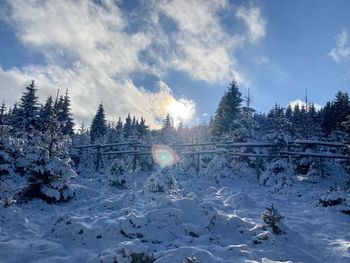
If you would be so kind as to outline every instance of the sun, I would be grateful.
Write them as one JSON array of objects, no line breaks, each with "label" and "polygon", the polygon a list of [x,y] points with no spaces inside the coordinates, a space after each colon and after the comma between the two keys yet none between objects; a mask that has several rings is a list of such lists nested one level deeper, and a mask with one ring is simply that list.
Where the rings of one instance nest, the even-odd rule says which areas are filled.
[{"label": "sun", "polygon": [[181,122],[184,123],[188,123],[193,118],[195,111],[195,106],[193,101],[185,99],[182,99],[178,100],[174,100],[168,105],[167,110],[173,119],[174,123],[174,126],[177,127]]}]

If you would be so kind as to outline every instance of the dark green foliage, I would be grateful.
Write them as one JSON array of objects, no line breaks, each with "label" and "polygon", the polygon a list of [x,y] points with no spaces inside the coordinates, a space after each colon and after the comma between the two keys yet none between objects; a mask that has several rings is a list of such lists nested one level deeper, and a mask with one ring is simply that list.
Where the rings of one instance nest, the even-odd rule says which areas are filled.
[{"label": "dark green foliage", "polygon": [[24,130],[30,132],[40,129],[39,114],[39,110],[38,99],[36,95],[37,90],[33,80],[30,85],[26,87],[26,92],[24,92],[20,100],[18,110],[12,112],[12,114],[15,114],[13,122],[13,126]]},{"label": "dark green foliage", "polygon": [[234,79],[230,85],[228,90],[221,99],[217,110],[214,117],[213,122],[212,129],[211,129],[213,137],[220,137],[225,134],[231,132],[240,127],[239,120],[241,116],[241,111],[240,107],[242,102],[241,93],[239,92],[239,88],[236,81]]},{"label": "dark green foliage", "polygon": [[65,96],[61,96],[55,106],[56,113],[57,115],[57,119],[61,124],[61,129],[63,134],[66,135],[73,135],[74,133],[74,129],[73,131],[74,124],[72,116],[70,111],[71,103],[69,95],[67,90],[65,94]]},{"label": "dark green foliage", "polygon": [[282,229],[281,228],[282,219],[284,218],[272,204],[271,207],[267,207],[265,212],[263,212],[261,217],[264,222],[265,222],[267,226],[271,227],[273,231],[273,233],[277,234],[281,234],[284,233]]},{"label": "dark green foliage", "polygon": [[4,102],[3,102],[0,107],[0,125],[6,125],[7,123],[7,117],[8,117],[6,113],[6,106]]},{"label": "dark green foliage", "polygon": [[269,120],[269,127],[271,132],[282,132],[287,130],[288,126],[288,122],[284,114],[284,110],[280,105],[276,104],[275,105],[272,110],[271,109],[267,116],[267,117]]},{"label": "dark green foliage", "polygon": [[51,119],[52,119],[54,112],[54,107],[52,96],[49,96],[44,105],[41,109],[40,111],[41,129],[43,131],[49,130],[48,129],[48,127]]},{"label": "dark green foliage", "polygon": [[346,119],[347,116],[350,115],[350,103],[348,93],[339,91],[336,95],[335,101],[328,102],[322,110],[321,115],[322,126],[322,130],[326,135],[330,135],[333,131],[345,131],[346,129],[342,124]]},{"label": "dark green foliage", "polygon": [[105,113],[104,111],[103,104],[101,103],[92,122],[90,132],[90,138],[92,142],[94,142],[98,139],[103,137],[107,132],[107,125],[105,117]]},{"label": "dark green foliage", "polygon": [[123,123],[120,117],[119,118],[115,128],[117,133],[119,137],[122,137],[123,135]]},{"label": "dark green foliage", "polygon": [[289,104],[286,109],[285,112],[285,117],[288,122],[291,122],[293,119],[293,111],[291,105]]},{"label": "dark green foliage", "polygon": [[173,127],[172,120],[169,113],[166,116],[166,117],[163,122],[163,125],[162,130],[167,131],[173,130]]},{"label": "dark green foliage", "polygon": [[137,128],[137,134],[139,138],[143,138],[147,136],[148,136],[149,131],[149,127],[146,125],[145,118],[141,117],[141,121],[138,124],[136,128]]},{"label": "dark green foliage", "polygon": [[125,123],[123,129],[125,139],[126,138],[131,137],[132,133],[132,120],[130,115],[129,113],[126,119],[125,118]]}]

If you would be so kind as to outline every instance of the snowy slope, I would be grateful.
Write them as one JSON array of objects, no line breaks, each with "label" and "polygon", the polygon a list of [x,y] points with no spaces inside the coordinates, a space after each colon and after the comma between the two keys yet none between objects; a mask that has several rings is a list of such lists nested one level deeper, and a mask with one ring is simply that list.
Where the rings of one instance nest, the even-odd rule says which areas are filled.
[{"label": "snowy slope", "polygon": [[[131,174],[126,189],[120,189],[110,184],[105,174],[84,172],[74,180],[76,191],[74,199],[69,202],[51,206],[40,200],[34,200],[24,204],[13,205],[8,208],[0,207],[0,262],[147,262],[168,263],[185,262],[192,254],[200,262],[272,262],[276,261],[307,262],[350,262],[350,216],[339,212],[333,207],[321,207],[318,200],[335,181],[342,184],[345,177],[342,170],[333,171],[333,175],[314,183],[294,179],[293,185],[286,185],[284,189],[276,193],[270,188],[259,185],[254,170],[243,166],[236,169],[198,175],[194,173],[184,173],[179,171],[175,173],[176,189],[165,192],[150,192],[146,183],[150,173],[139,173]],[[286,234],[276,235],[262,224],[261,214],[272,202],[284,217],[283,228]],[[144,256],[144,261],[137,261],[136,254]]]}]

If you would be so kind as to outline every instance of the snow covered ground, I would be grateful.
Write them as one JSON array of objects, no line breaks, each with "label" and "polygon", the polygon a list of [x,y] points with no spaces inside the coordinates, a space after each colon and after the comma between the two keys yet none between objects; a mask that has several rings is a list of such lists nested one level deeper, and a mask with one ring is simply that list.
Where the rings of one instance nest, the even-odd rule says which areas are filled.
[{"label": "snow covered ground", "polygon": [[[105,173],[82,172],[73,182],[76,188],[75,198],[69,202],[50,205],[39,199],[5,208],[0,205],[0,262],[151,262],[164,263],[191,262],[188,258],[193,255],[197,260],[192,262],[286,262],[350,262],[350,216],[340,212],[334,207],[321,207],[318,200],[335,181],[344,185],[345,176],[342,170],[332,168],[331,176],[311,182],[300,177],[294,177],[292,185],[287,185],[280,191],[275,193],[272,188],[259,185],[254,170],[242,165],[228,171],[228,169],[200,175],[188,172],[175,171],[176,189],[163,192],[150,192],[146,182],[151,173],[138,173],[130,174],[124,190],[110,184]],[[285,234],[277,235],[263,225],[260,214],[273,203],[284,217],[283,222],[283,230]]]}]

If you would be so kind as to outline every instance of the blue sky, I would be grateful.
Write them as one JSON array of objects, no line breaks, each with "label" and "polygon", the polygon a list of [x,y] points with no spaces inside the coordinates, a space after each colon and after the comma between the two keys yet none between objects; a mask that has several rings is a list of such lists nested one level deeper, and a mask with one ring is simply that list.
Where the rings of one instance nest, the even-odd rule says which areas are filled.
[{"label": "blue sky", "polygon": [[15,0],[0,2],[0,99],[11,105],[19,97],[25,86],[32,79],[36,80],[41,98],[69,88],[72,99],[72,109],[77,122],[90,122],[100,102],[104,103],[109,121],[130,113],[145,117],[152,127],[158,127],[162,117],[170,110],[179,120],[184,116],[188,122],[204,122],[213,114],[222,95],[233,77],[237,79],[244,95],[249,89],[254,98],[252,107],[261,112],[267,112],[276,102],[285,107],[289,102],[302,99],[307,87],[310,100],[320,105],[333,98],[338,90],[350,91],[350,1],[311,1],[280,1],[276,0],[264,1],[188,0],[132,1],[23,1]]}]

